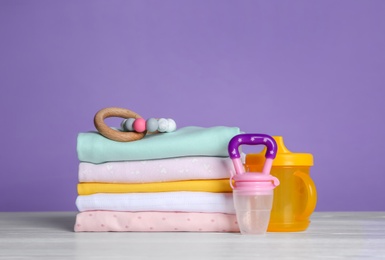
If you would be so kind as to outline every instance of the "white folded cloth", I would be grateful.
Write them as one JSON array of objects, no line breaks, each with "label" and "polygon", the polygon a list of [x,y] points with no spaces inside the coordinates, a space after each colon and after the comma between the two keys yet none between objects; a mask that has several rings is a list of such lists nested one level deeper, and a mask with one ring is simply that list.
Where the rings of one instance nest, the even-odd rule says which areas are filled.
[{"label": "white folded cloth", "polygon": [[118,211],[151,211],[186,212],[203,212],[220,213],[235,214],[232,193],[191,192],[157,192],[155,193],[131,193],[111,194],[101,193],[90,195],[86,195],[78,196],[76,200],[76,205],[79,211],[101,210]]}]

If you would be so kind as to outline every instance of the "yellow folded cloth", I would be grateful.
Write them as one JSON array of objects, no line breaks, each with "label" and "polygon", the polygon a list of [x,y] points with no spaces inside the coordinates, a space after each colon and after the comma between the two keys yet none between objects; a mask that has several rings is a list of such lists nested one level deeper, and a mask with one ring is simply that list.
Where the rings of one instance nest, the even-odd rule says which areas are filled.
[{"label": "yellow folded cloth", "polygon": [[172,182],[136,183],[79,183],[77,189],[78,187],[78,195],[88,195],[98,193],[128,193],[151,192],[160,192],[183,191],[211,192],[223,193],[228,192],[233,192],[228,179],[218,179],[214,180],[207,179],[203,180],[176,181]]}]

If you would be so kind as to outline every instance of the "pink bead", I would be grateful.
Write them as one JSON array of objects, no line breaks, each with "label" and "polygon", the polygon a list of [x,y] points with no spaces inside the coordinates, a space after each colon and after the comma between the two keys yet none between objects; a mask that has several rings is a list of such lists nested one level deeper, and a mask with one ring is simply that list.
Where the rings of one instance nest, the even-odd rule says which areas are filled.
[{"label": "pink bead", "polygon": [[133,123],[133,128],[135,131],[140,133],[145,131],[146,129],[146,121],[142,118],[137,118]]}]

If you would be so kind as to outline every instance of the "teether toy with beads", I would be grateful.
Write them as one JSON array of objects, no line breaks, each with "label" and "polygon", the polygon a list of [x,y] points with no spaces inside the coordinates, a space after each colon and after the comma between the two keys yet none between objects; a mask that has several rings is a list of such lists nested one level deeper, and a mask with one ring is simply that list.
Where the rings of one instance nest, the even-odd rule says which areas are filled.
[{"label": "teether toy with beads", "polygon": [[[171,132],[176,130],[176,124],[174,120],[170,119],[161,118],[159,119],[151,118],[146,121],[141,116],[134,112],[130,110],[123,108],[114,107],[110,107],[99,110],[95,115],[94,120],[94,124],[99,133],[105,137],[115,141],[123,142],[127,142],[139,140],[143,138],[148,132],[156,133]],[[118,130],[108,127],[103,120],[110,117],[120,117],[125,119],[121,125],[124,131]]]}]

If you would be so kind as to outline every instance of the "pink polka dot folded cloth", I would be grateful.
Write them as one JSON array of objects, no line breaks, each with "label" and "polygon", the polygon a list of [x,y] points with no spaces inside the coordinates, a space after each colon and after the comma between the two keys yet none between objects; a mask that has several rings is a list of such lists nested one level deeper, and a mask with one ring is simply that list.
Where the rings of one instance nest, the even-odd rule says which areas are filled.
[{"label": "pink polka dot folded cloth", "polygon": [[106,211],[89,211],[87,212],[82,212],[77,215],[75,226],[74,228],[75,232],[106,232],[110,231],[121,232],[205,232],[239,232],[239,229],[235,214],[210,213],[178,212],[128,212]]}]

